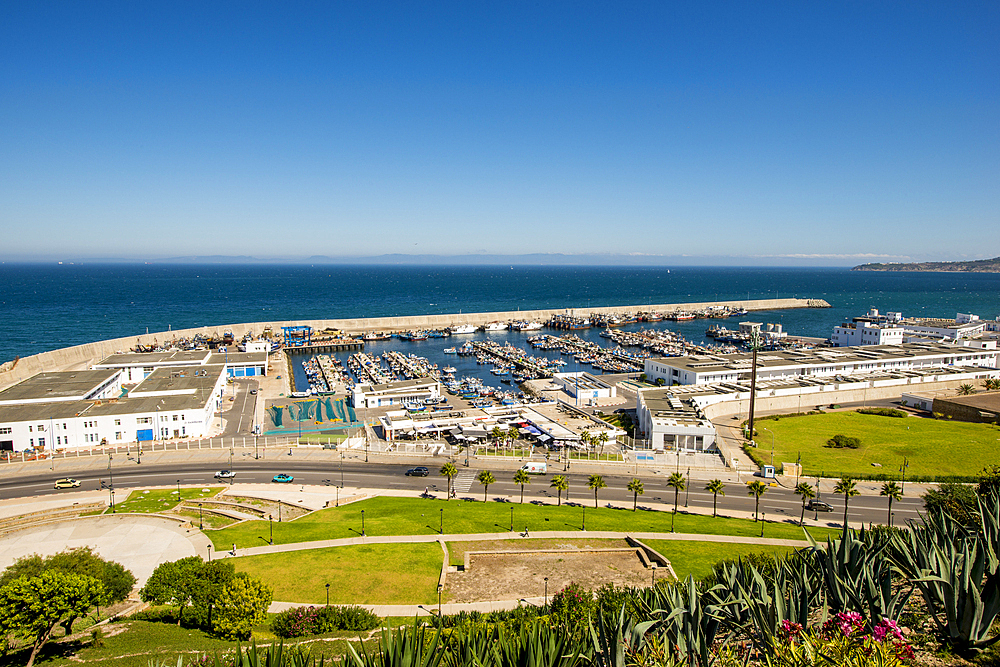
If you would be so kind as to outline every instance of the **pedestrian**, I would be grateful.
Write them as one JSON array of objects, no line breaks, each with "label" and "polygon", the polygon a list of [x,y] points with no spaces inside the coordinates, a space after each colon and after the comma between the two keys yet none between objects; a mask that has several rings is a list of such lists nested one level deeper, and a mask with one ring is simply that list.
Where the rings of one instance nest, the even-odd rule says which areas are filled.
[{"label": "pedestrian", "polygon": [[424,496],[428,496],[429,494],[429,487],[425,486],[425,489]]},{"label": "pedestrian", "polygon": [[527,526],[525,526],[525,530],[523,534],[523,536],[527,538],[529,535]]}]

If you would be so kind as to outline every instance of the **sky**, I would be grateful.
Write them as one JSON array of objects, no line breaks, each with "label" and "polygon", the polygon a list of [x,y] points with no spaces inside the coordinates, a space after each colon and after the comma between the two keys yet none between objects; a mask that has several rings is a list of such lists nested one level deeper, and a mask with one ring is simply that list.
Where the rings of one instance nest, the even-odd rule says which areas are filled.
[{"label": "sky", "polygon": [[692,262],[844,265],[872,261],[976,259],[1000,254],[1000,2],[962,2],[479,2],[10,2],[0,5],[0,228],[5,229],[0,261],[147,258],[214,255],[294,258],[314,256],[558,254],[615,258],[690,258]]}]

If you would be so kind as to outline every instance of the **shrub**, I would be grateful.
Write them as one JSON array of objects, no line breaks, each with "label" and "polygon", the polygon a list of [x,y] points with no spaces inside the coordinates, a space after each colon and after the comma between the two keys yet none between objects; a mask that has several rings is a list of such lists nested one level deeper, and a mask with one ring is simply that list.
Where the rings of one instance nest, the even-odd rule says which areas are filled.
[{"label": "shrub", "polygon": [[356,631],[365,631],[373,629],[380,625],[382,619],[372,612],[359,606],[333,606],[325,607],[303,606],[290,609],[278,614],[272,619],[271,628],[275,635],[282,638],[291,638],[325,633],[339,630]]},{"label": "shrub", "polygon": [[897,409],[891,408],[878,408],[875,407],[871,408],[865,408],[857,409],[856,412],[860,414],[864,414],[882,416],[899,418],[903,418],[907,417],[907,413]]},{"label": "shrub", "polygon": [[586,622],[595,606],[595,600],[591,592],[585,589],[574,581],[553,596],[550,607],[551,613],[569,627],[576,627]]},{"label": "shrub", "polygon": [[844,448],[857,449],[861,443],[859,438],[847,436],[841,434],[837,434],[832,438],[828,440],[826,446],[834,448]]}]

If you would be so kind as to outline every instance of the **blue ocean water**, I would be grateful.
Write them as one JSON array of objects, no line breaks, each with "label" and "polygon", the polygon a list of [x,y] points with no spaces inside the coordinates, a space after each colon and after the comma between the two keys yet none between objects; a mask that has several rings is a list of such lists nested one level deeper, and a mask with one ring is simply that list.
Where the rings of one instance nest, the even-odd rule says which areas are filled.
[{"label": "blue ocean water", "polygon": [[[754,314],[756,320],[782,323],[791,334],[828,337],[836,323],[875,308],[912,315],[952,317],[958,312],[971,312],[990,319],[1000,314],[1000,274],[894,273],[852,272],[845,268],[621,267],[456,266],[206,265],[34,265],[0,264],[0,315],[4,331],[0,339],[0,361],[91,341],[196,326],[256,321],[413,315],[417,314],[497,311],[784,297],[826,298],[832,309],[789,310]],[[680,323],[675,328],[699,339],[705,322]]]}]

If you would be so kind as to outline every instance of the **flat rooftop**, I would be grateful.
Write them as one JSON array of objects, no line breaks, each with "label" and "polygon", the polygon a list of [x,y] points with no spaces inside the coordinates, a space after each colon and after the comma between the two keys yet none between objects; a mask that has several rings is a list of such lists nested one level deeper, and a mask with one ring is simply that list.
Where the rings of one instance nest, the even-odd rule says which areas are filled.
[{"label": "flat rooftop", "polygon": [[187,350],[183,351],[152,352],[148,353],[127,353],[111,355],[94,366],[97,367],[113,367],[118,368],[143,366],[144,367],[168,365],[190,365],[205,364],[212,354],[209,350]]},{"label": "flat rooftop", "polygon": [[189,394],[201,391],[211,392],[218,382],[219,378],[225,371],[225,365],[207,365],[205,366],[179,367],[163,367],[155,370],[129,392],[129,396],[137,398],[147,394],[180,393],[185,393]]},{"label": "flat rooftop", "polygon": [[117,369],[45,372],[33,376],[0,392],[0,405],[28,402],[49,402],[81,400],[121,371]]}]

